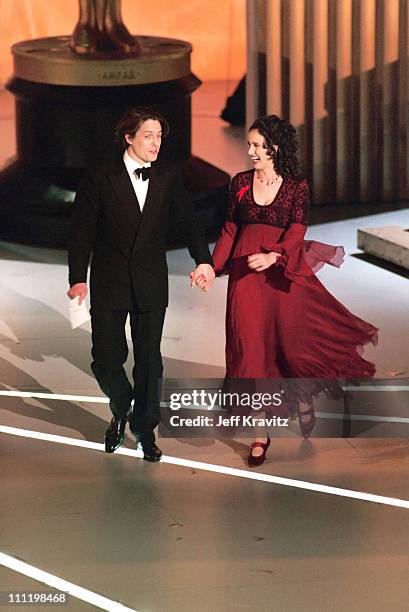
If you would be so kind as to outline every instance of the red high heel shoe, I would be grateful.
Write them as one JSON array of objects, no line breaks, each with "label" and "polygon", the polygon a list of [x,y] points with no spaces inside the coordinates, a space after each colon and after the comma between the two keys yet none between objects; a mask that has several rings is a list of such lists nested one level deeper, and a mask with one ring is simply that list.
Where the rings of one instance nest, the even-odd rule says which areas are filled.
[{"label": "red high heel shoe", "polygon": [[[269,448],[271,441],[268,435],[266,443],[259,442],[255,442],[251,444],[251,448],[250,453],[248,457],[248,466],[253,467],[258,466],[264,463],[266,455],[267,449]],[[263,448],[263,453],[258,456],[254,456],[251,451],[255,448]]]},{"label": "red high heel shoe", "polygon": [[[309,438],[316,424],[316,420],[314,408],[311,405],[308,410],[304,411],[298,411],[298,418],[299,422],[300,430],[304,439]],[[302,421],[302,417],[307,417],[307,416],[311,417],[306,421]]]}]

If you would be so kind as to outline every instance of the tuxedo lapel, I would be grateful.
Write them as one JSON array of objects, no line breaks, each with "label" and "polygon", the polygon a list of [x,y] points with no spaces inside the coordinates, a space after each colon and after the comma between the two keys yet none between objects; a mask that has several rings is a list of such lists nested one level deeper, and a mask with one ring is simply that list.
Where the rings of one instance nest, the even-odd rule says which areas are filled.
[{"label": "tuxedo lapel", "polygon": [[163,192],[165,185],[165,179],[153,164],[151,170],[148,189],[145,204],[144,203],[142,218],[140,226],[136,239],[135,246],[137,246],[144,241],[144,239],[148,237],[149,231],[154,223],[163,201]]},{"label": "tuxedo lapel", "polygon": [[121,160],[108,175],[114,191],[132,226],[136,231],[139,228],[141,220],[141,215],[140,206],[124,162]]}]

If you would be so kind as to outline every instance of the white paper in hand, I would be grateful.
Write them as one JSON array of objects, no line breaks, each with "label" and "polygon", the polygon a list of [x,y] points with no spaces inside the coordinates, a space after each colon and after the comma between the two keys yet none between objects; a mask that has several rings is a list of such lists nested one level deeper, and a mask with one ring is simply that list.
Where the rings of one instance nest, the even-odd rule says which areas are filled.
[{"label": "white paper in hand", "polygon": [[72,330],[86,322],[90,319],[89,312],[85,300],[79,305],[79,298],[78,296],[71,300],[70,299],[69,312],[69,316],[71,324]]}]

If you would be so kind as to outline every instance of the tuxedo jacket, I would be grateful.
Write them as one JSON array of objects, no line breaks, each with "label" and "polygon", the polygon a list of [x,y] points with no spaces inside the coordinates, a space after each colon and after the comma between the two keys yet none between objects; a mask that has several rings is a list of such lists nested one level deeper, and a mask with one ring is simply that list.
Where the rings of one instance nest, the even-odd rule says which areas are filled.
[{"label": "tuxedo jacket", "polygon": [[91,255],[90,286],[91,306],[105,308],[146,311],[164,308],[168,305],[168,274],[166,258],[166,238],[169,228],[186,241],[191,255],[197,264],[206,263],[213,264],[209,249],[202,230],[198,225],[191,200],[184,186],[180,170],[176,166],[160,167],[157,163],[152,164],[146,201],[142,213],[123,159],[115,163],[102,166],[87,173],[76,195],[68,255],[70,285],[87,281],[87,270]]}]

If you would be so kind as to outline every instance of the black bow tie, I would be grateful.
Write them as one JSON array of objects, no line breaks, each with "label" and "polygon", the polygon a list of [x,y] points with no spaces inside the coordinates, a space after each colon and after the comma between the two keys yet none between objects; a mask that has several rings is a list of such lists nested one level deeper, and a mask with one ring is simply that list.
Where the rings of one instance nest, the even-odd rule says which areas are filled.
[{"label": "black bow tie", "polygon": [[137,178],[142,177],[143,182],[144,181],[149,179],[150,175],[150,167],[143,167],[141,168],[136,168],[134,171],[134,173]]}]

